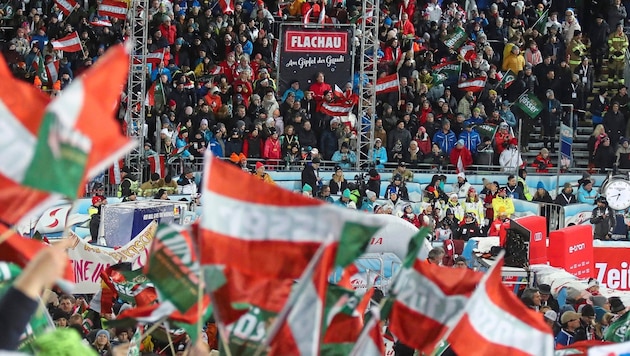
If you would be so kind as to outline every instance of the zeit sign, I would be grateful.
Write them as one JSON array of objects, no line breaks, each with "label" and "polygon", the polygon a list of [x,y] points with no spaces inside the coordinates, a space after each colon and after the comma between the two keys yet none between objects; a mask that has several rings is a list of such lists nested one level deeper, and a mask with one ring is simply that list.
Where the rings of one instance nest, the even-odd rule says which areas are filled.
[{"label": "zeit sign", "polygon": [[321,53],[327,53],[346,54],[348,51],[347,43],[348,43],[348,32],[326,32],[304,31],[285,31],[285,51],[290,52]]}]

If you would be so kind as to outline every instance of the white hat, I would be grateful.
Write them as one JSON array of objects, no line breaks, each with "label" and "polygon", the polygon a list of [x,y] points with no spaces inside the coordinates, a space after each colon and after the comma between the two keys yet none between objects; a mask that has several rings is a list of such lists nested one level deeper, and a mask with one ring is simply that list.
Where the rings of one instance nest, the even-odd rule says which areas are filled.
[{"label": "white hat", "polygon": [[163,134],[168,136],[170,135],[170,131],[166,128],[163,128],[160,132],[160,134]]},{"label": "white hat", "polygon": [[376,197],[376,193],[372,191],[368,190],[366,190],[366,195],[369,199],[373,199],[371,198]]},{"label": "white hat", "polygon": [[599,282],[595,279],[593,278],[591,279],[590,279],[588,283],[588,287],[591,288],[589,287],[599,286]]},{"label": "white hat", "polygon": [[453,198],[458,199],[458,197],[457,193],[451,193],[449,197],[451,199]]},{"label": "white hat", "polygon": [[553,310],[549,310],[544,313],[544,317],[547,319],[555,321],[557,320],[557,313]]},{"label": "white hat", "polygon": [[458,178],[462,178],[465,179],[466,177],[464,172],[459,172],[457,175]]},{"label": "white hat", "polygon": [[311,153],[312,154],[318,154],[319,152],[320,151],[316,148],[312,148]]}]

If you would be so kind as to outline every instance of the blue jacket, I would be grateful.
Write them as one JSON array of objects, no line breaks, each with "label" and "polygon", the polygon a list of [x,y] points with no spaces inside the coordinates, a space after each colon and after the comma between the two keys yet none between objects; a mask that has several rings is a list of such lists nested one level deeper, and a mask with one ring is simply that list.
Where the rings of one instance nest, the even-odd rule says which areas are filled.
[{"label": "blue jacket", "polygon": [[484,119],[480,116],[476,118],[472,116],[466,120],[465,119],[465,123],[469,123],[472,125],[479,125],[484,123]]},{"label": "blue jacket", "polygon": [[563,329],[561,329],[558,333],[555,338],[555,342],[556,346],[561,346],[559,345],[565,346],[573,344],[575,341],[575,335],[570,333]]},{"label": "blue jacket", "polygon": [[289,93],[293,93],[296,101],[301,101],[304,97],[304,92],[300,89],[298,89],[296,90],[291,87],[289,87],[284,93],[282,97],[282,101],[283,103],[286,99]]},{"label": "blue jacket", "polygon": [[459,139],[463,140],[464,142],[465,147],[466,147],[470,150],[473,155],[477,154],[477,147],[482,143],[481,140],[480,136],[474,128],[473,130],[469,132],[465,130],[459,135]]},{"label": "blue jacket", "polygon": [[347,156],[347,160],[344,162],[342,162],[342,153],[338,149],[333,155],[331,160],[337,163],[341,166],[341,168],[345,170],[347,169],[351,169],[356,163],[356,156],[355,152],[351,151],[348,151]]},{"label": "blue jacket", "polygon": [[[177,137],[175,141],[175,145],[177,149],[184,147],[187,145],[187,142],[179,137]],[[190,154],[190,153],[187,149],[183,151],[181,155],[182,158],[189,158]]]},{"label": "blue jacket", "polygon": [[499,113],[500,117],[512,128],[516,128],[517,124],[517,121],[514,114],[509,109],[506,111],[500,110]]},{"label": "blue jacket", "polygon": [[598,195],[596,189],[592,189],[590,190],[592,191],[588,192],[584,189],[584,186],[581,186],[578,190],[577,198],[578,202],[593,205]]},{"label": "blue jacket", "polygon": [[223,147],[220,142],[215,138],[217,137],[212,137],[209,142],[209,147],[211,151],[215,156],[220,158],[224,156]]},{"label": "blue jacket", "polygon": [[[384,147],[380,147],[379,149],[372,149],[371,157],[371,161],[375,164],[375,168],[381,173],[384,169],[384,163],[387,163],[387,153]],[[380,160],[380,164],[376,164],[376,160]]]},{"label": "blue jacket", "polygon": [[457,139],[453,131],[448,130],[450,131],[446,134],[441,130],[434,134],[433,143],[437,144],[445,154],[445,155],[449,155],[457,140]]}]

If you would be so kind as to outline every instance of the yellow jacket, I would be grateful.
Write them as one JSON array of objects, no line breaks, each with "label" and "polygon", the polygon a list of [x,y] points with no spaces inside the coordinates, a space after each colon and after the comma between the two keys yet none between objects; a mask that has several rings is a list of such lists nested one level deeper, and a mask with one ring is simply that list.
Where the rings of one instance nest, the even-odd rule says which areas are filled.
[{"label": "yellow jacket", "polygon": [[506,197],[507,198],[502,198],[498,196],[492,200],[492,206],[496,216],[501,207],[503,207],[506,214],[509,216],[513,215],[515,211],[514,204],[512,198]]},{"label": "yellow jacket", "polygon": [[504,58],[502,66],[504,71],[505,70],[510,70],[514,73],[518,73],[524,69],[525,64],[525,60],[523,56],[521,54],[517,55],[510,53],[509,55]]},{"label": "yellow jacket", "polygon": [[267,183],[270,183],[275,184],[275,183],[271,177],[267,172],[263,172],[262,175],[261,175],[256,172],[254,175],[262,180]]}]

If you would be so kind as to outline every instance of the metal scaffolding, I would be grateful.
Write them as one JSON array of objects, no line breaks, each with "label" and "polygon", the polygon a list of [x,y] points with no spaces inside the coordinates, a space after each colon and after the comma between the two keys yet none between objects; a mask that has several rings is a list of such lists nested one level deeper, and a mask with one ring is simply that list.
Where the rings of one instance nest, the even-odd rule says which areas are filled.
[{"label": "metal scaffolding", "polygon": [[369,162],[374,140],[374,129],[376,109],[376,100],[375,85],[377,78],[377,72],[378,60],[377,55],[379,47],[378,32],[379,4],[379,0],[362,0],[362,9],[365,15],[363,17],[359,27],[361,31],[360,42],[361,46],[360,51],[360,66],[358,73],[359,99],[357,121],[359,126],[357,151],[357,169],[360,169],[363,164]]},{"label": "metal scaffolding", "polygon": [[144,141],[146,133],[145,124],[145,114],[146,110],[145,105],[146,92],[147,58],[148,50],[146,45],[146,41],[148,37],[148,0],[131,0],[128,19],[131,32],[128,40],[132,43],[132,48],[130,64],[130,69],[127,86],[127,95],[128,101],[125,115],[125,119],[127,126],[127,135],[131,138],[138,142],[138,146],[125,157],[125,165],[130,168],[131,172],[139,182],[143,182],[144,150]]}]

